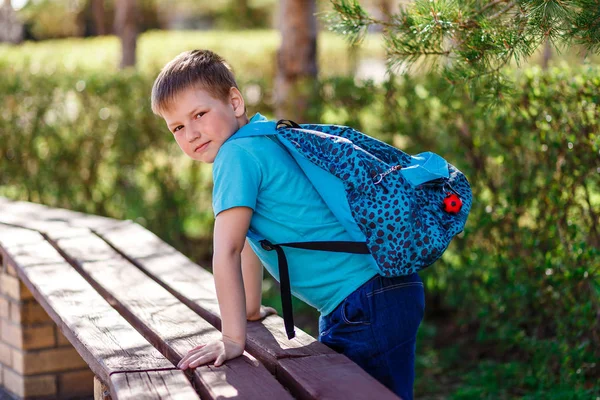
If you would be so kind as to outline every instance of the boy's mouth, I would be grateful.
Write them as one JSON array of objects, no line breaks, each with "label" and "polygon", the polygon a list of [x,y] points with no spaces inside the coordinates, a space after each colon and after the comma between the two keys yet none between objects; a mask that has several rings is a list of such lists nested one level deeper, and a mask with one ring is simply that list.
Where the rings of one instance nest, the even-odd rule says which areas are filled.
[{"label": "boy's mouth", "polygon": [[207,147],[210,142],[211,141],[208,141],[203,144],[202,144],[195,148],[194,152],[202,152]]}]

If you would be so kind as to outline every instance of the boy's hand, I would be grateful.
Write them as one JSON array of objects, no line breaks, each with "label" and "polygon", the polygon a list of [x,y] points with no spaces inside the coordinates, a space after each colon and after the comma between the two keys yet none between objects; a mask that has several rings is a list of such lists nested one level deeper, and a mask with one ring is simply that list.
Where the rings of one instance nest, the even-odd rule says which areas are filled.
[{"label": "boy's hand", "polygon": [[277,312],[274,308],[261,305],[260,309],[258,314],[250,315],[252,316],[247,316],[247,320],[250,321],[258,321],[263,319],[269,315],[277,314]]},{"label": "boy's hand", "polygon": [[214,365],[217,367],[221,366],[225,361],[241,356],[244,351],[244,347],[237,343],[227,338],[223,338],[209,343],[197,346],[188,352],[181,360],[178,364],[177,367],[183,370],[187,369],[188,367],[193,368],[209,363],[216,359]]}]

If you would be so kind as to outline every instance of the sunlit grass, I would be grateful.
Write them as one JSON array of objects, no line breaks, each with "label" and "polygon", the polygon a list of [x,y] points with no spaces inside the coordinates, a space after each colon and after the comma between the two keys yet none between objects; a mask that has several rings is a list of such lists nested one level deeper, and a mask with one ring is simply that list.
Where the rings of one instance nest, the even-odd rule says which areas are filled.
[{"label": "sunlit grass", "polygon": [[[137,65],[140,71],[153,74],[174,57],[185,50],[203,48],[212,50],[224,57],[232,66],[239,77],[247,79],[268,79],[273,76],[277,63],[276,56],[281,40],[279,32],[275,30],[212,31],[150,31],[139,36],[137,52]],[[120,57],[120,43],[116,36],[88,38],[75,38],[37,42],[26,42],[18,46],[0,44],[0,62],[8,64],[16,68],[28,67],[34,72],[47,72],[65,68],[69,70],[81,69],[107,71],[118,69]],[[347,74],[352,71],[354,60],[343,37],[330,32],[321,32],[318,38],[318,62],[320,76]],[[373,34],[368,37],[357,53],[357,58],[369,58],[384,59],[384,52],[380,35]]]}]

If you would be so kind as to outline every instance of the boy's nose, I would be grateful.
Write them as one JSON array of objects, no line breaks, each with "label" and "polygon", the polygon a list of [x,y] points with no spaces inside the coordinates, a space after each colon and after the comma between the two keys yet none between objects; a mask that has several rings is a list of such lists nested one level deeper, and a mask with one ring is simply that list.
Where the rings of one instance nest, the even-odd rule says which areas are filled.
[{"label": "boy's nose", "polygon": [[192,142],[201,136],[200,132],[197,129],[191,128],[186,131],[186,138],[190,143]]}]

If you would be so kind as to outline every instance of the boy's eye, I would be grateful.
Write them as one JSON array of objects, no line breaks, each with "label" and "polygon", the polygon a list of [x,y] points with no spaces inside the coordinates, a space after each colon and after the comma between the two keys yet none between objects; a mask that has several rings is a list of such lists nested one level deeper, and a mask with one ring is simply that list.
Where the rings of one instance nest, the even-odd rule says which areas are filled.
[{"label": "boy's eye", "polygon": [[174,133],[181,129],[182,128],[184,127],[181,125],[177,126],[173,131],[173,133]]},{"label": "boy's eye", "polygon": [[206,114],[205,112],[200,112],[196,114],[196,118],[199,118]]}]

